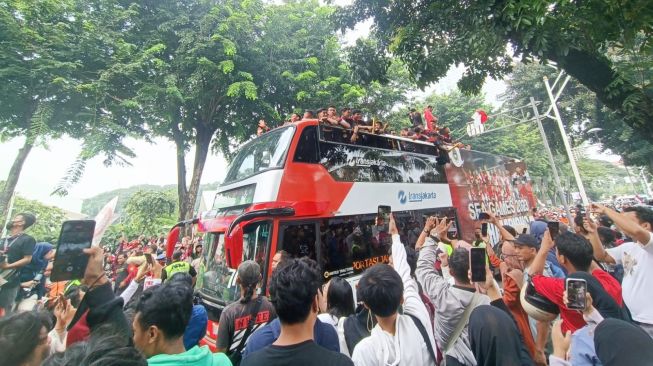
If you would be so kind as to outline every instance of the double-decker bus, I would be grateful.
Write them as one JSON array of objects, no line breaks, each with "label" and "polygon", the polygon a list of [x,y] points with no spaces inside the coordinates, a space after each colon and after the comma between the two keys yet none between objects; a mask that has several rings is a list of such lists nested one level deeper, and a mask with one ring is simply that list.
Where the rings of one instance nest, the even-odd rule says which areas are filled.
[{"label": "double-decker bus", "polygon": [[[308,256],[319,264],[326,279],[340,275],[354,285],[365,269],[377,263],[388,263],[391,237],[375,225],[378,205],[391,205],[404,244],[414,244],[422,230],[426,216],[435,215],[452,219],[451,236],[473,241],[480,211],[491,211],[504,221],[520,229],[528,223],[534,200],[524,164],[512,159],[475,151],[454,149],[449,153],[450,163],[441,166],[436,145],[397,136],[360,133],[356,143],[351,142],[351,131],[309,120],[275,129],[244,144],[237,152],[216,195],[212,209],[196,219],[198,231],[204,233],[204,255],[198,276],[197,291],[209,314],[209,323],[203,343],[215,349],[220,313],[225,306],[239,299],[240,291],[236,283],[236,269],[243,260],[256,260],[264,272],[261,287],[265,292],[271,272],[271,259],[277,251],[284,250],[294,257]],[[490,232],[493,241],[498,240],[498,233]]]}]

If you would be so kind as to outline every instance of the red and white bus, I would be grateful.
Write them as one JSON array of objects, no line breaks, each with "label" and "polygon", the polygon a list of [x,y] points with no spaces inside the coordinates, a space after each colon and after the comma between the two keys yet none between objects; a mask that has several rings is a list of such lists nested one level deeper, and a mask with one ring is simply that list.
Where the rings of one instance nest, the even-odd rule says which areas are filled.
[{"label": "red and white bus", "polygon": [[[214,349],[221,310],[228,304],[238,300],[240,292],[235,280],[235,270],[243,260],[256,260],[264,271],[261,289],[266,289],[271,269],[271,259],[277,251],[284,250],[294,257],[309,256],[319,263],[326,279],[332,276],[341,276],[354,284],[365,269],[377,263],[388,262],[389,236],[374,225],[378,205],[390,205],[405,243],[414,243],[420,234],[426,216],[436,215],[453,219],[452,233],[470,242],[478,225],[478,213],[491,210],[507,224],[520,228],[528,224],[534,200],[524,164],[507,158],[475,151],[456,149],[449,153],[451,164],[438,165],[436,147],[432,144],[395,136],[363,134],[354,145],[350,141],[350,131],[309,120],[275,129],[244,144],[238,151],[228,169],[210,211],[203,213],[197,222],[197,229],[204,234],[204,256],[198,276],[197,288],[201,301],[209,312],[209,325],[203,342]],[[494,241],[499,234],[491,232]]]}]

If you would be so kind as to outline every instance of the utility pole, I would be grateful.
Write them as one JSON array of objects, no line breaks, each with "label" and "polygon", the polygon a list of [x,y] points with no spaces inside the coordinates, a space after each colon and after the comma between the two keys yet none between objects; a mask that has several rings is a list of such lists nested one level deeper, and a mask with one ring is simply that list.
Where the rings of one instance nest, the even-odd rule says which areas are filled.
[{"label": "utility pole", "polygon": [[547,137],[541,122],[541,118],[533,97],[530,97],[530,103],[533,109],[534,116],[540,133],[542,138],[543,142],[555,181],[556,185],[556,189],[565,208],[565,212],[570,226],[574,225],[574,221],[571,216],[567,202],[566,197],[562,189],[562,185],[557,170],[551,149],[550,148]]},{"label": "utility pole", "polygon": [[[549,97],[551,102],[551,108],[553,111],[555,118],[552,118],[556,121],[560,131],[561,135],[575,179],[584,206],[589,206],[589,201],[581,179],[571,147],[567,137],[563,123],[561,119],[559,111],[557,107],[557,97],[554,97],[551,86],[549,84],[548,79],[545,75],[543,79]],[[566,85],[570,77],[568,75],[557,94],[558,98],[562,90]]]}]

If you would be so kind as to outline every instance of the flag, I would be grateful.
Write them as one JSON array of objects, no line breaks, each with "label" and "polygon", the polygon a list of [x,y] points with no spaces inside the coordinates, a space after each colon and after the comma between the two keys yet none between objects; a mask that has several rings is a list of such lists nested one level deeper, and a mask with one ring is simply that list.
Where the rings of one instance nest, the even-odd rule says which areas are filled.
[{"label": "flag", "polygon": [[117,217],[115,214],[115,210],[118,200],[118,196],[116,196],[105,205],[98,213],[95,218],[96,223],[95,228],[92,245],[94,246],[98,246],[106,230],[113,222]]},{"label": "flag", "polygon": [[478,126],[486,123],[488,119],[487,113],[483,110],[481,109],[477,109],[472,117],[473,120],[476,126],[477,125]]}]

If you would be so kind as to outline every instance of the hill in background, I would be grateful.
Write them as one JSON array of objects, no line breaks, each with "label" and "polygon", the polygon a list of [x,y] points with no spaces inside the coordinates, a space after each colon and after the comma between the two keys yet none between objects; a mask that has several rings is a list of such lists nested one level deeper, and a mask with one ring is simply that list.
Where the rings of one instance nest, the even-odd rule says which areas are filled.
[{"label": "hill in background", "polygon": [[[131,187],[118,189],[101,193],[95,196],[83,200],[81,211],[85,214],[92,218],[96,215],[103,206],[113,198],[119,196],[116,210],[117,213],[121,213],[124,206],[133,194],[139,191],[157,191],[176,190],[177,185],[173,184],[165,185],[151,185],[145,184],[143,185],[136,185]],[[212,183],[201,185],[198,194],[198,198],[202,196],[202,191],[207,190],[215,190],[220,184],[216,182],[217,183]]]}]

